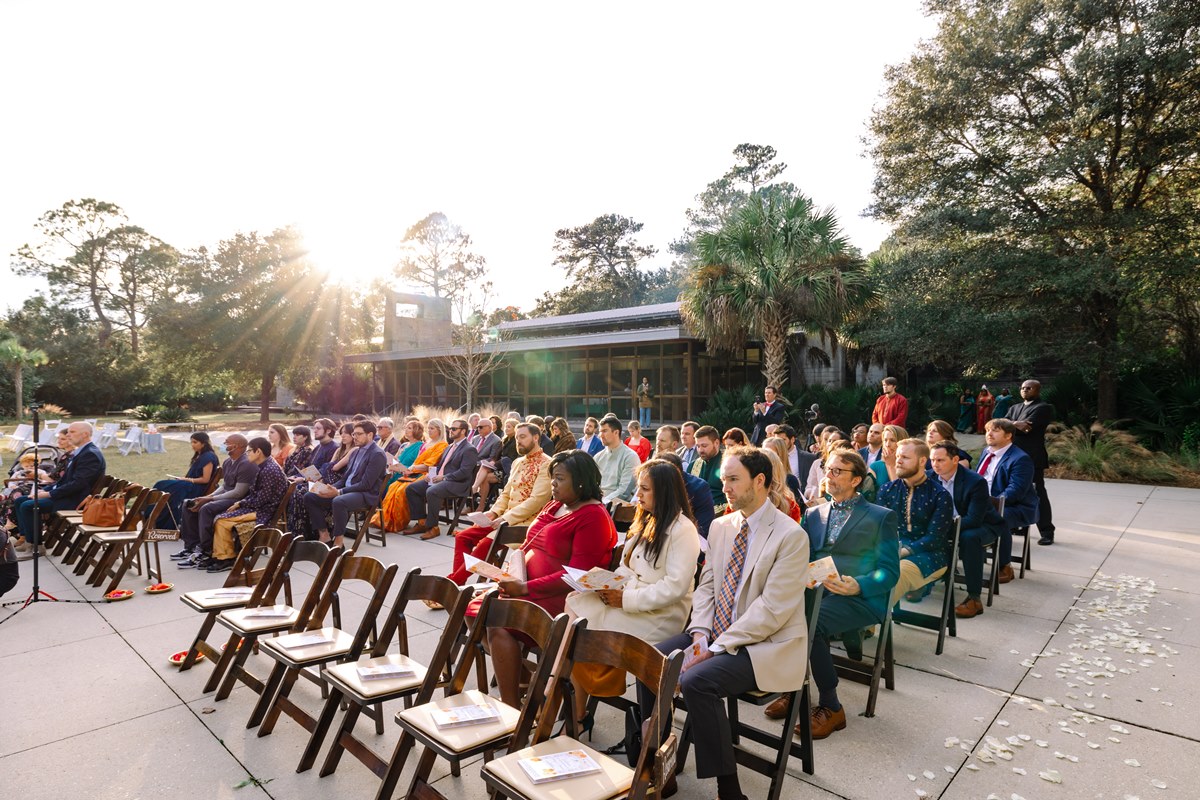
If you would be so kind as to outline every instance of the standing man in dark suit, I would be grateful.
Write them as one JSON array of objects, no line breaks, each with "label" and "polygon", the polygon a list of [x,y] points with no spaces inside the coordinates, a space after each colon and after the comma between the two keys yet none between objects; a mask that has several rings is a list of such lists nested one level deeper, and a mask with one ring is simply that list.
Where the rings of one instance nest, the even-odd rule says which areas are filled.
[{"label": "standing man in dark suit", "polygon": [[785,420],[786,413],[782,403],[777,398],[777,389],[773,386],[767,386],[764,390],[764,402],[758,402],[754,404],[754,413],[752,417],[753,431],[750,439],[755,446],[761,446],[766,437],[766,427],[773,424],[777,425],[782,424]]},{"label": "standing man in dark suit", "polygon": [[[376,426],[368,420],[354,422],[352,441],[356,449],[351,456],[344,476],[335,480],[332,484],[318,484],[305,495],[304,502],[313,526],[317,531],[320,541],[328,542],[332,539],[333,546],[342,546],[347,522],[352,511],[373,507],[378,504],[387,468],[387,458],[384,452],[373,440],[376,433]],[[332,512],[332,525],[326,525],[328,512]]]},{"label": "standing man in dark suit", "polygon": [[[818,690],[818,701],[811,711],[812,737],[822,739],[846,727],[846,715],[836,693],[838,679],[829,646],[830,637],[841,634],[850,658],[861,658],[860,630],[881,623],[886,614],[890,596],[900,576],[897,516],[894,512],[866,501],[857,491],[869,472],[866,464],[855,451],[838,450],[829,458],[826,468],[826,481],[832,501],[808,510],[803,519],[804,528],[810,535],[812,561],[831,556],[839,574],[824,581],[826,593],[822,601],[810,654],[811,675]],[[769,718],[781,719],[787,714],[786,699],[772,704],[764,711]]]},{"label": "standing man in dark suit", "polygon": [[67,439],[73,450],[62,477],[50,486],[39,490],[36,502],[30,496],[17,501],[14,511],[19,533],[33,546],[40,546],[35,529],[35,515],[42,510],[62,511],[77,508],[105,472],[106,466],[104,456],[92,441],[94,429],[89,422],[74,422],[69,425],[66,432]]},{"label": "standing man in dark suit", "polygon": [[797,431],[790,425],[781,423],[776,430],[776,435],[781,436],[789,445],[787,468],[797,479],[799,483],[802,497],[807,493],[807,482],[813,464],[819,459],[818,455],[800,447],[797,438]]},{"label": "standing man in dark suit", "polygon": [[1023,402],[1014,405],[1008,410],[1006,418],[1015,424],[1013,443],[1031,457],[1034,468],[1033,482],[1040,502],[1037,523],[1040,534],[1038,545],[1053,545],[1055,529],[1053,524],[1051,507],[1044,481],[1044,472],[1048,465],[1048,456],[1045,444],[1046,428],[1056,415],[1053,406],[1040,399],[1041,383],[1031,379],[1021,383],[1020,392]]},{"label": "standing man in dark suit", "polygon": [[461,419],[454,419],[450,424],[448,430],[450,445],[443,453],[436,467],[436,474],[410,484],[405,490],[411,517],[419,523],[401,532],[406,535],[421,534],[421,540],[430,540],[440,535],[437,517],[444,499],[469,496],[479,459],[479,452],[465,441],[469,431],[468,423]]},{"label": "standing man in dark suit", "polygon": [[953,498],[955,517],[961,519],[959,552],[963,562],[967,598],[954,609],[958,618],[970,618],[983,613],[984,607],[981,601],[985,549],[993,542],[1002,537],[1006,529],[1004,521],[991,502],[986,479],[960,464],[958,447],[952,442],[943,440],[931,446],[930,473]]},{"label": "standing man in dark suit", "polygon": [[1005,497],[1004,517],[1005,525],[998,553],[999,562],[998,581],[1003,584],[1012,581],[1014,574],[1011,566],[1012,548],[1012,529],[1026,527],[1038,521],[1038,498],[1033,483],[1034,467],[1032,459],[1023,451],[1014,445],[1015,424],[1007,419],[992,419],[985,424],[985,439],[988,445],[981,456],[979,472],[988,482],[990,497]]}]

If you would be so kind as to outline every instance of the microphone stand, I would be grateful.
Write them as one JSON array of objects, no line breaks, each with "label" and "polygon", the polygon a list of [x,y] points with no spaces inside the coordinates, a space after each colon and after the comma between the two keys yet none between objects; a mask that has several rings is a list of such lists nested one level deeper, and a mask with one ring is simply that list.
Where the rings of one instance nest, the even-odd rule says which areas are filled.
[{"label": "microphone stand", "polygon": [[59,602],[92,604],[96,601],[82,600],[62,600],[41,589],[39,564],[40,564],[42,541],[42,513],[38,505],[40,485],[37,474],[41,464],[39,456],[40,450],[40,425],[39,412],[42,404],[32,403],[30,406],[35,442],[34,446],[35,462],[33,485],[31,497],[34,509],[33,518],[33,584],[29,596],[23,601],[18,600],[0,603],[0,607],[20,604],[20,607],[7,616],[0,620],[0,624],[7,621],[33,604],[41,602]]}]

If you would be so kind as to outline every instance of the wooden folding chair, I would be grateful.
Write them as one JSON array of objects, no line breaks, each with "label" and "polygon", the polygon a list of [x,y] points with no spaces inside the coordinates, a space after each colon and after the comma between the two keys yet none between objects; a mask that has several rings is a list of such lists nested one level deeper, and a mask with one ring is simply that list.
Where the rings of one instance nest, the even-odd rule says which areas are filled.
[{"label": "wooden folding chair", "polygon": [[619,532],[627,532],[630,528],[635,518],[637,507],[631,504],[618,504],[613,507],[611,513],[615,528]]},{"label": "wooden folding chair", "polygon": [[[91,584],[98,586],[107,578],[111,578],[104,594],[116,590],[130,566],[137,562],[138,575],[142,573],[141,548],[149,546],[149,537],[154,524],[166,508],[169,497],[167,493],[152,489],[146,496],[143,508],[148,510],[135,531],[126,531],[94,534],[93,539],[101,544]],[[146,572],[150,572],[148,561]]]},{"label": "wooden folding chair", "polygon": [[[259,528],[241,549],[221,588],[187,593],[180,598],[185,605],[206,615],[180,667],[180,671],[187,671],[203,653],[222,673],[234,656],[228,645],[222,653],[208,643],[207,638],[214,626],[219,612],[237,608],[261,605],[263,597],[289,548],[294,536],[272,528]],[[265,555],[265,565],[258,567]],[[237,593],[238,589],[251,591]]]},{"label": "wooden folding chair", "polygon": [[[528,526],[510,526],[506,525],[497,530],[486,559],[488,563],[498,568],[502,567],[505,561],[514,548],[523,544],[527,536]],[[489,579],[479,574],[476,578],[476,583],[486,583]]]},{"label": "wooden folding chair", "polygon": [[[999,572],[1000,567],[999,560],[1000,541],[998,537],[993,543],[990,550],[991,566],[989,578],[989,584],[987,606],[991,607],[993,595],[1000,595]],[[1006,500],[1004,496],[990,498],[996,511],[1003,517]]]},{"label": "wooden folding chair", "polygon": [[[382,734],[382,709],[385,702],[401,698],[406,708],[414,701],[420,703],[429,702],[438,687],[449,685],[446,673],[451,662],[451,650],[465,623],[465,612],[472,596],[470,589],[458,587],[446,577],[421,575],[418,567],[406,575],[386,623],[365,661],[349,662],[326,667],[321,673],[329,688],[328,697],[297,768],[300,773],[313,766],[338,709],[345,705],[345,711],[320,772],[321,778],[336,771],[343,752],[348,751],[380,778],[386,774],[388,763],[354,735],[354,726],[363,712],[374,717],[376,734]],[[406,608],[411,602],[437,601],[450,613],[429,663],[423,664],[410,658]],[[384,666],[404,667],[412,670],[412,675],[367,681],[361,678],[358,669]],[[388,654],[394,636],[400,652]]]},{"label": "wooden folding chair", "polygon": [[1032,569],[1031,564],[1031,543],[1032,535],[1028,526],[1023,529],[1017,528],[1012,530],[1012,535],[1021,537],[1023,543],[1021,555],[1011,557],[1010,563],[1017,564],[1021,564],[1018,573],[1018,579],[1024,579],[1026,571]]},{"label": "wooden folding chair", "polygon": [[84,575],[97,565],[95,559],[101,548],[102,544],[93,537],[98,533],[112,533],[136,531],[142,520],[141,512],[153,490],[135,485],[125,492],[126,512],[121,522],[116,526],[102,526],[88,525],[80,522],[72,526],[71,531],[74,541],[63,563],[68,564],[77,559],[74,569],[74,575]]},{"label": "wooden folding chair", "polygon": [[[272,731],[282,711],[311,733],[316,729],[317,720],[289,698],[296,681],[305,670],[317,670],[331,663],[358,660],[377,630],[376,622],[399,566],[394,564],[386,565],[371,557],[345,554],[339,561],[325,587],[321,600],[314,609],[304,631],[267,640],[262,645],[262,651],[276,662],[258,702],[247,723],[248,728],[258,726],[258,737],[268,736]],[[372,587],[368,603],[355,631],[351,633],[342,630],[342,626],[325,626],[325,617],[342,586],[352,581],[360,581]],[[293,647],[292,643],[303,637],[319,633],[327,643]]]},{"label": "wooden folding chair", "polygon": [[[805,610],[808,628],[805,677],[801,688],[787,693],[752,691],[727,699],[727,714],[735,747],[735,759],[738,764],[772,779],[767,800],[778,800],[782,790],[788,762],[791,757],[799,758],[804,772],[810,775],[815,774],[815,764],[810,711],[811,702],[808,658],[815,633],[825,587],[818,586],[814,589],[807,590]],[[759,707],[768,705],[785,695],[789,698],[788,711],[784,718],[781,734],[773,734],[742,721],[739,712],[739,702]],[[685,766],[693,735],[690,717],[683,727],[677,761],[677,772],[681,772]],[[774,759],[768,759],[740,745],[740,741],[743,737],[759,744],[765,745],[774,751]],[[676,698],[675,706],[687,710],[681,698]],[[794,732],[798,723],[800,728],[799,741],[795,739]]]},{"label": "wooden folding chair", "polygon": [[[303,631],[313,610],[321,599],[324,587],[342,554],[342,548],[329,548],[325,543],[293,539],[275,578],[257,606],[223,611],[217,616],[217,622],[231,631],[225,650],[235,652],[224,671],[216,668],[204,688],[205,693],[217,689],[215,700],[225,700],[239,680],[261,696],[265,683],[248,670],[246,663],[251,651],[257,644],[260,637],[287,632]],[[273,618],[262,617],[255,613],[262,608],[275,605],[281,588],[290,593],[290,571],[295,563],[314,563],[319,568],[300,607],[295,608],[289,596],[286,603],[286,616]]]},{"label": "wooden folding chair", "polygon": [[871,662],[853,660],[846,657],[834,655],[833,659],[838,677],[869,686],[868,702],[862,716],[873,718],[881,677],[889,691],[895,689],[895,668],[892,635],[892,607],[890,603],[879,631],[874,658]]},{"label": "wooden folding chair", "polygon": [[[52,518],[56,523],[56,539],[51,552],[57,556],[63,556],[65,564],[70,564],[80,554],[74,550],[79,545],[86,542],[88,538],[79,533],[77,527],[82,521],[83,511],[79,508],[54,512]],[[118,479],[113,479],[97,496],[107,498],[123,493],[130,494],[141,490],[140,486]]]},{"label": "wooden folding chair", "polygon": [[[48,553],[56,550],[59,539],[67,529],[69,523],[81,519],[82,511],[75,509],[70,509],[52,512],[43,528],[42,543],[46,548]],[[106,496],[107,488],[116,480],[111,476],[106,474],[99,477],[88,495],[101,497]]]},{"label": "wooden folding chair", "polygon": [[901,608],[898,604],[893,610],[893,622],[934,631],[938,634],[934,655],[942,655],[947,632],[952,637],[956,637],[956,617],[953,612],[954,606],[954,572],[957,565],[962,518],[958,517],[954,519],[953,539],[948,554],[948,564],[945,574],[936,581],[943,585],[943,597],[940,615],[932,615]]},{"label": "wooden folding chair", "polygon": [[[541,607],[527,601],[501,598],[491,593],[483,601],[445,697],[398,712],[396,720],[403,731],[375,800],[391,798],[412,746],[418,743],[424,746],[413,780],[427,780],[438,756],[450,762],[452,774],[457,774],[464,760],[482,754],[487,762],[497,750],[524,746],[529,739],[547,694],[546,689],[567,628],[567,619],[564,613],[552,619]],[[466,690],[465,684],[473,667],[479,666],[475,655],[481,653],[488,630],[497,628],[518,631],[528,638],[538,655],[520,708],[514,708],[480,690]],[[498,720],[459,728],[441,729],[433,722],[431,712],[469,705],[489,705],[497,711]]]},{"label": "wooden folding chair", "polygon": [[453,536],[457,530],[463,513],[470,501],[470,496],[446,498],[442,501],[437,519],[439,524],[444,521],[449,524],[449,535]]},{"label": "wooden folding chair", "polygon": [[[585,619],[578,619],[571,627],[530,747],[521,748],[516,734],[507,755],[484,763],[481,772],[490,794],[522,800],[542,800],[553,797],[586,797],[592,800],[623,798],[634,800],[661,796],[663,785],[675,768],[676,737],[669,727],[674,696],[683,660],[683,652],[679,649],[665,657],[649,644],[631,635],[613,631],[592,631],[587,629]],[[623,762],[601,753],[567,735],[551,736],[552,728],[567,692],[564,688],[575,663],[596,663],[624,670],[653,691],[656,697],[635,767],[631,769]],[[535,785],[518,763],[525,759],[572,751],[582,750],[601,766],[601,772],[551,785]],[[565,788],[574,784],[574,791]]]},{"label": "wooden folding chair", "polygon": [[351,518],[354,522],[353,530],[355,531],[354,540],[351,552],[356,553],[363,541],[377,540],[381,547],[386,547],[386,529],[382,526],[371,526],[370,521],[376,514],[381,512],[388,485],[385,481],[381,490],[377,503],[371,507],[356,510],[351,514]]}]

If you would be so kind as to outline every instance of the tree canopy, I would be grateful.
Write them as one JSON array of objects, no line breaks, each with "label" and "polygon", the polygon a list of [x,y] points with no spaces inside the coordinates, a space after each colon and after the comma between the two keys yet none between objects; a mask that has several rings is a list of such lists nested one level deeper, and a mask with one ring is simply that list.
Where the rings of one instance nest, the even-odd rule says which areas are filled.
[{"label": "tree canopy", "polygon": [[400,280],[417,288],[427,290],[435,297],[453,297],[486,274],[486,259],[474,252],[471,237],[441,212],[433,212],[406,230],[402,245],[403,254],[395,272]]}]

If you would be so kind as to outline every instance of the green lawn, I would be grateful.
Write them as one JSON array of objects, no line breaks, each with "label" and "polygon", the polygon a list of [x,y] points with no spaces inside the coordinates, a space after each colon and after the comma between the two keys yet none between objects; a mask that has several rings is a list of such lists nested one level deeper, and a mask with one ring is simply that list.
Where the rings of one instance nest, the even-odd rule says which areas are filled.
[{"label": "green lawn", "polygon": [[190,445],[185,442],[164,440],[166,453],[121,455],[115,446],[110,447],[103,451],[106,461],[108,474],[118,478],[131,481],[144,486],[152,486],[156,482],[165,478],[167,474],[182,475],[186,472],[192,453]]}]

